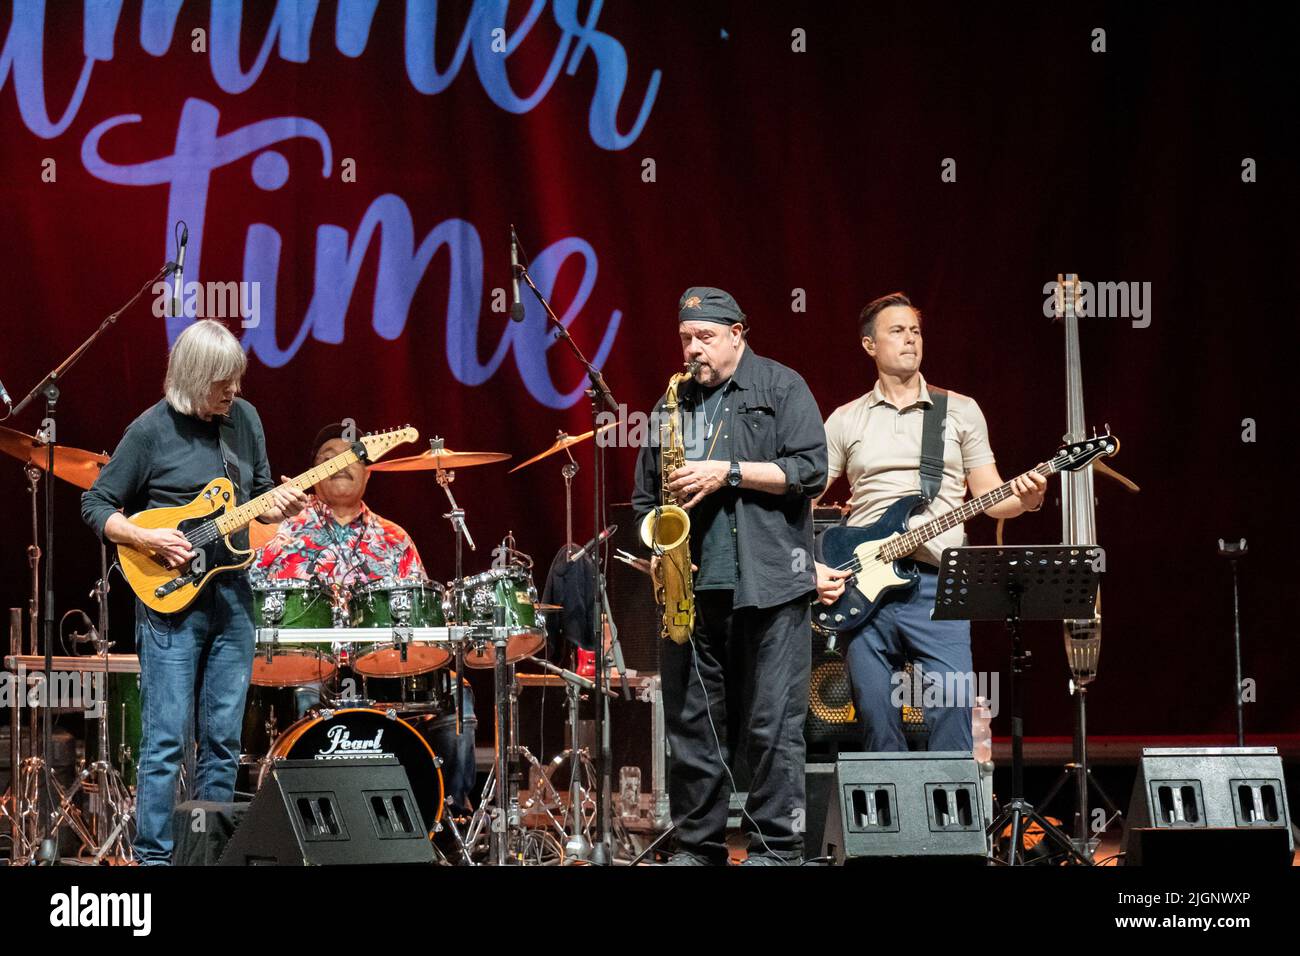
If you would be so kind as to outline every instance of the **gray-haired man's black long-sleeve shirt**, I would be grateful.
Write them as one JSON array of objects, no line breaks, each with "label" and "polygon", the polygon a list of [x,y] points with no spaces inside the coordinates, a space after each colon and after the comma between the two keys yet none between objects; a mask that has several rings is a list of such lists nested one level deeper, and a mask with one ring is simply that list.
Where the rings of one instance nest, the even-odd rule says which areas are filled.
[{"label": "gray-haired man's black long-sleeve shirt", "polygon": [[[733,607],[774,607],[816,591],[811,503],[825,488],[827,477],[827,447],[821,413],[804,379],[789,367],[758,355],[746,346],[725,394],[727,443],[687,452],[687,459],[697,460],[727,452],[735,462],[775,462],[787,476],[784,494],[725,487],[709,495],[692,509],[692,559],[701,567],[697,578],[726,580],[729,576],[707,566],[712,561],[735,560]],[[663,414],[663,400],[656,406],[647,444],[641,448],[636,468],[636,487],[632,500],[638,522],[660,502],[659,416]],[[715,429],[724,427],[713,398],[702,408],[703,390],[693,380],[682,387],[678,395],[683,418],[700,411],[712,415]],[[734,521],[734,551],[711,546],[720,539],[715,524]],[[709,528],[697,528],[697,515]]]},{"label": "gray-haired man's black long-sleeve shirt", "polygon": [[[82,518],[101,539],[107,519],[120,508],[127,516],[146,509],[188,504],[212,479],[227,475],[220,445],[220,418],[207,421],[177,412],[164,398],[134,419],[92,487],[82,495]],[[265,449],[265,439],[260,418],[251,403],[237,398],[231,406],[228,443],[238,460],[237,500],[240,504],[275,487]]]}]

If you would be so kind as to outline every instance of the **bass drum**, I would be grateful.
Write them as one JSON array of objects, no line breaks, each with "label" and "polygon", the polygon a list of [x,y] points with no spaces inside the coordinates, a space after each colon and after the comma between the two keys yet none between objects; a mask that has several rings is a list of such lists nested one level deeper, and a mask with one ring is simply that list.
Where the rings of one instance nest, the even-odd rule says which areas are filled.
[{"label": "bass drum", "polygon": [[[406,721],[379,710],[364,708],[350,708],[308,716],[289,727],[277,740],[270,752],[271,759],[312,759],[319,760],[395,756],[406,771],[416,803],[424,820],[430,839],[438,828],[444,807],[445,795],[439,760],[426,740]],[[270,765],[265,763],[258,780],[259,790]]]}]

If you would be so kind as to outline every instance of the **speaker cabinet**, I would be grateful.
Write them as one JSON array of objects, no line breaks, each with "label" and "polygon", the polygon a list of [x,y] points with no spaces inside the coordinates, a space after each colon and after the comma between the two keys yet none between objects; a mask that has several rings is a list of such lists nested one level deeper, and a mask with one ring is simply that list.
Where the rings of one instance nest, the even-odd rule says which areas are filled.
[{"label": "speaker cabinet", "polygon": [[282,866],[409,863],[434,863],[434,853],[406,772],[395,756],[375,759],[284,760],[273,763],[269,778],[257,793],[241,825],[235,831],[218,863],[225,866],[278,865]]},{"label": "speaker cabinet", "polygon": [[1224,862],[1290,865],[1294,849],[1281,759],[1276,747],[1221,748],[1144,748],[1132,796],[1123,846],[1126,865],[1164,865]]},{"label": "speaker cabinet", "polygon": [[969,753],[958,752],[842,753],[837,761],[821,852],[838,864],[919,859],[985,865],[988,854],[984,800],[978,766]]}]

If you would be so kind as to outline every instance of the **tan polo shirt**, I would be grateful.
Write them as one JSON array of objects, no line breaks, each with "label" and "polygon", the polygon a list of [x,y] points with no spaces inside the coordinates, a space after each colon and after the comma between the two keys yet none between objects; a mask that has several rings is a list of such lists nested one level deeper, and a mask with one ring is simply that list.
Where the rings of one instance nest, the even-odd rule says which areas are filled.
[{"label": "tan polo shirt", "polygon": [[[890,505],[906,495],[920,493],[919,467],[924,410],[932,403],[923,376],[918,400],[899,410],[886,399],[877,381],[872,391],[835,410],[825,422],[828,451],[828,483],[846,474],[851,486],[849,525],[866,527],[878,519]],[[947,415],[944,421],[944,474],[936,500],[917,513],[909,525],[913,527],[961,505],[966,493],[966,475],[974,468],[995,462],[988,438],[986,420],[975,400],[949,390]],[[921,546],[912,557],[937,566],[943,549],[963,545],[964,527],[959,524]]]}]

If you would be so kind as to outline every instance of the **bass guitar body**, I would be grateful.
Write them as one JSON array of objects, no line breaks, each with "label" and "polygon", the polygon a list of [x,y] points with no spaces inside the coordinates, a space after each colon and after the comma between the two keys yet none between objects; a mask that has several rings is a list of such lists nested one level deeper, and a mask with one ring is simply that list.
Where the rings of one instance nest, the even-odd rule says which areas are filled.
[{"label": "bass guitar body", "polygon": [[909,495],[897,501],[872,525],[862,528],[841,525],[827,528],[818,540],[822,562],[834,569],[854,568],[854,574],[846,580],[844,593],[831,605],[814,604],[813,622],[820,627],[843,634],[851,633],[866,625],[889,597],[905,592],[916,585],[920,573],[912,569],[901,570],[899,561],[883,560],[879,554],[881,548],[907,531],[907,523],[914,512],[926,503],[922,495]]},{"label": "bass guitar body", "polygon": [[221,477],[213,480],[187,505],[146,510],[130,517],[132,522],[145,529],[175,529],[190,539],[195,556],[187,564],[174,569],[167,567],[153,556],[123,545],[118,547],[119,561],[125,578],[140,601],[156,612],[166,614],[183,610],[191,604],[207,581],[220,572],[245,567],[253,558],[253,550],[242,551],[235,548],[228,539],[213,530],[213,520],[235,507],[234,488],[227,478]]}]

